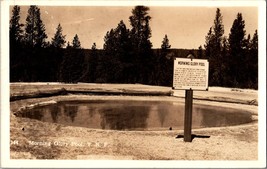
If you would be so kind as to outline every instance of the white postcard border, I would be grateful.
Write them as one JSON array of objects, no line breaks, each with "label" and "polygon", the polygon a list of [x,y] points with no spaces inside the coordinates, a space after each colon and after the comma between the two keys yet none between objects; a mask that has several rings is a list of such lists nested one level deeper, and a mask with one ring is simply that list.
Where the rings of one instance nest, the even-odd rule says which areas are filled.
[{"label": "white postcard border", "polygon": [[[75,167],[82,168],[95,168],[99,167],[104,168],[116,168],[120,167],[129,168],[155,168],[183,167],[185,168],[214,167],[218,168],[239,167],[251,168],[258,167],[266,167],[266,104],[266,57],[266,1],[186,1],[126,1],[59,1],[37,1],[27,0],[13,1],[3,0],[1,3],[1,167],[11,167],[16,168],[20,167],[53,168],[71,168]],[[80,5],[117,6],[132,6],[140,4],[154,6],[214,6],[257,6],[259,10],[259,16],[258,20],[259,26],[259,83],[259,119],[258,123],[259,129],[259,137],[258,141],[259,145],[258,154],[258,161],[178,161],[174,160],[166,161],[160,161],[154,160],[150,161],[144,160],[140,161],[138,160],[134,161],[130,160],[13,160],[9,159],[10,155],[9,151],[10,147],[9,138],[10,140],[9,121],[9,61],[9,44],[8,40],[9,10],[9,5],[29,5],[33,3],[37,5],[44,5],[48,6],[51,5],[67,6],[65,5],[74,6]]]}]

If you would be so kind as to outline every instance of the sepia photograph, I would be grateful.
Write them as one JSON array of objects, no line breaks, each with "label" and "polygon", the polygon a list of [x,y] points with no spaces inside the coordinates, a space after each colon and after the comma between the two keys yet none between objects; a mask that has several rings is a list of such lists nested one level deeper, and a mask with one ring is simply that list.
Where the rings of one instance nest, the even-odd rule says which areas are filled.
[{"label": "sepia photograph", "polygon": [[259,1],[138,1],[59,1],[12,1],[2,0],[1,5],[1,161],[3,167],[48,167],[111,168],[118,167],[154,168],[243,167],[266,167],[266,12],[266,1]]}]

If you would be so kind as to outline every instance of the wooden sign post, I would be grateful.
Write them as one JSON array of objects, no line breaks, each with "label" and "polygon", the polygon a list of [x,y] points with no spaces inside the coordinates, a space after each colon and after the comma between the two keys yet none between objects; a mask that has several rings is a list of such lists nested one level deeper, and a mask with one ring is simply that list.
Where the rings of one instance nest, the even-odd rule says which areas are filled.
[{"label": "wooden sign post", "polygon": [[193,101],[193,90],[186,90],[185,97],[185,106],[184,123],[184,141],[187,142],[191,142],[192,138],[191,137],[192,119],[192,111],[193,103],[192,105]]},{"label": "wooden sign post", "polygon": [[184,141],[187,142],[191,142],[192,140],[192,136],[191,132],[192,128],[192,119],[193,97],[193,90],[208,90],[208,68],[209,64],[207,60],[199,59],[194,59],[193,60],[192,55],[187,58],[175,58],[174,63],[173,89],[181,90],[185,90],[185,104],[184,125]]}]

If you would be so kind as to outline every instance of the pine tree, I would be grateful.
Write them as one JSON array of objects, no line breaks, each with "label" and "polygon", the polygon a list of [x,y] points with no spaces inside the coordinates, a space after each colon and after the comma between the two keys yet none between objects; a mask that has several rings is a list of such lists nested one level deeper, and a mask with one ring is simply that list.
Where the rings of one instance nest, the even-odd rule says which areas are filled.
[{"label": "pine tree", "polygon": [[220,12],[220,10],[218,7],[216,11],[216,16],[214,22],[214,28],[213,26],[214,34],[215,42],[216,50],[220,51],[219,52],[221,51],[221,47],[223,38],[224,31],[224,27],[222,23],[222,16]]},{"label": "pine tree", "polygon": [[247,68],[246,72],[247,78],[247,86],[245,86],[249,88],[253,88],[257,89],[258,87],[258,37],[257,30],[255,30],[255,32],[251,40],[249,34],[246,40],[246,64]]},{"label": "pine tree", "polygon": [[222,56],[222,45],[223,41],[224,27],[222,21],[222,16],[219,8],[217,8],[216,13],[215,19],[214,20],[214,24],[210,29],[206,37],[206,42],[205,46],[206,52],[205,54],[210,63],[209,74],[209,81],[210,85],[221,85],[223,78],[222,66],[221,63],[223,59]]},{"label": "pine tree", "polygon": [[10,20],[9,32],[10,36],[10,44],[19,43],[21,42],[23,36],[23,32],[22,28],[24,25],[20,23],[20,7],[16,5],[15,7],[14,5],[12,12],[12,16]]},{"label": "pine tree", "polygon": [[52,39],[52,46],[56,47],[57,48],[62,48],[64,47],[66,42],[65,39],[66,35],[63,35],[62,32],[62,28],[60,24],[59,24],[56,30],[56,32],[53,38]]},{"label": "pine tree", "polygon": [[255,32],[251,41],[251,58],[252,56],[251,60],[253,64],[252,69],[252,83],[254,83],[254,86],[252,86],[256,89],[258,89],[258,33],[256,29]]},{"label": "pine tree", "polygon": [[[131,32],[132,38],[135,46],[140,50],[144,49],[144,47],[149,49],[150,48],[152,47],[152,44],[149,39],[151,36],[151,30],[149,24],[149,20],[150,22],[151,18],[148,14],[149,8],[144,6],[136,6],[132,11],[132,16],[130,16],[130,23],[132,27]],[[144,45],[146,46],[143,46]]]},{"label": "pine tree", "polygon": [[130,32],[127,28],[124,22],[121,20],[114,31],[115,37],[115,52],[116,50],[114,57],[115,57],[116,71],[118,72],[117,77],[115,80],[121,83],[126,83],[124,82],[131,83],[133,78],[132,75],[133,64],[134,58],[132,50],[132,43],[130,37]]},{"label": "pine tree", "polygon": [[166,34],[165,37],[163,39],[161,47],[162,50],[166,50],[172,47],[171,46],[170,44],[169,46],[169,40]]},{"label": "pine tree", "polygon": [[117,44],[116,45],[118,49],[117,49],[119,54],[118,58],[123,62],[127,62],[132,61],[132,54],[131,56],[132,45],[130,37],[130,32],[128,28],[127,30],[125,23],[122,21],[120,21],[120,22],[115,30],[116,39]]},{"label": "pine tree", "polygon": [[171,47],[170,43],[169,45],[169,40],[167,35],[165,35],[162,42],[161,48],[161,52],[159,60],[156,60],[159,62],[155,65],[158,65],[156,69],[157,79],[154,80],[158,82],[158,85],[169,86],[173,85],[172,84],[173,70],[173,62],[172,58],[168,58],[169,50]]},{"label": "pine tree", "polygon": [[72,47],[75,49],[81,49],[81,44],[78,36],[77,33],[74,37],[73,41],[72,42]]},{"label": "pine tree", "polygon": [[100,56],[100,61],[98,66],[97,69],[97,78],[98,76],[97,82],[102,82],[100,83],[106,82],[104,83],[109,83],[116,78],[117,74],[116,75],[117,71],[115,70],[118,65],[115,63],[117,59],[115,57],[117,51],[116,42],[115,32],[113,28],[111,30],[107,32],[104,38],[104,43],[103,47],[104,51],[104,54],[101,58]]},{"label": "pine tree", "polygon": [[231,86],[231,78],[230,78],[232,74],[231,74],[230,70],[230,66],[229,61],[230,61],[229,56],[229,44],[226,36],[224,36],[222,42],[222,48],[221,57],[222,55],[221,64],[222,80],[221,85],[224,86]]},{"label": "pine tree", "polygon": [[68,40],[66,48],[67,49],[71,48],[70,42]]},{"label": "pine tree", "polygon": [[49,45],[50,48],[48,49],[52,52],[50,56],[50,62],[51,72],[55,72],[56,73],[51,73],[50,77],[56,76],[54,77],[57,77],[53,79],[56,79],[58,82],[58,80],[60,73],[60,65],[59,63],[63,62],[62,61],[65,50],[62,48],[64,47],[66,42],[65,39],[66,35],[63,35],[62,32],[63,31],[61,26],[59,23],[56,29],[56,34],[55,32],[53,39],[52,37],[51,45]]},{"label": "pine tree", "polygon": [[258,56],[258,33],[256,29],[255,32],[251,41],[251,49],[254,50],[255,50],[255,56]]},{"label": "pine tree", "polygon": [[96,51],[97,50],[96,43],[93,43],[93,44],[91,48],[92,51]]},{"label": "pine tree", "polygon": [[114,66],[110,65],[111,59],[110,61],[110,57],[112,60],[115,50],[116,50],[114,47],[114,31],[112,28],[111,30],[107,32],[104,38],[103,51],[104,49],[103,55],[99,56],[99,61],[97,66],[96,77],[97,77],[95,81],[98,83],[107,83],[109,78],[112,78],[109,76],[110,70],[108,69],[110,69]]},{"label": "pine tree", "polygon": [[213,40],[214,36],[212,31],[212,27],[210,27],[209,31],[205,38],[205,46],[204,44],[205,49],[205,53],[206,59],[209,59],[211,57],[213,49]]},{"label": "pine tree", "polygon": [[129,17],[130,23],[132,27],[131,31],[130,31],[133,44],[133,48],[135,55],[135,67],[136,69],[134,70],[135,76],[135,82],[143,83],[147,84],[151,83],[151,76],[150,76],[152,69],[153,71],[153,66],[155,62],[155,59],[153,58],[152,43],[150,42],[151,32],[151,31],[149,23],[151,19],[151,18],[148,14],[149,8],[145,6],[136,6],[132,11],[132,16]]},{"label": "pine tree", "polygon": [[111,29],[111,30],[107,32],[104,38],[104,40],[103,49],[107,52],[105,53],[110,52],[112,52],[116,50],[115,48],[116,44],[115,44],[117,39],[115,38],[115,34],[114,29]]},{"label": "pine tree", "polygon": [[123,21],[120,21],[118,25],[115,29],[111,29],[106,35],[104,39],[105,43],[104,44],[105,57],[107,61],[103,64],[107,64],[106,65],[102,67],[106,70],[102,71],[103,80],[104,79],[105,79],[109,82],[117,82],[124,83],[125,81],[129,81],[131,75],[129,71],[129,68],[132,61],[131,46],[131,41],[129,31]]},{"label": "pine tree", "polygon": [[35,5],[31,5],[28,11],[28,14],[26,20],[25,36],[25,40],[26,44],[32,47],[43,47],[46,45],[45,40],[47,37],[47,36],[45,32],[45,27],[41,19],[40,9],[36,6]]},{"label": "pine tree", "polygon": [[91,48],[91,60],[90,58],[89,62],[91,66],[89,67],[90,69],[89,75],[91,82],[95,82],[96,80],[97,74],[96,70],[97,72],[98,60],[98,50],[96,46],[96,42],[95,44],[94,42]]},{"label": "pine tree", "polygon": [[230,31],[229,38],[229,42],[230,46],[231,54],[235,54],[233,55],[240,53],[240,52],[244,46],[245,36],[246,32],[244,28],[245,28],[245,22],[242,17],[242,14],[238,12],[237,17],[234,21]]},{"label": "pine tree", "polygon": [[245,81],[245,69],[244,64],[245,57],[244,59],[245,53],[245,36],[246,32],[244,28],[245,28],[245,22],[242,17],[242,14],[238,12],[237,17],[234,21],[230,31],[229,38],[229,50],[231,59],[230,66],[230,70],[232,74],[232,78],[233,86],[236,87],[242,87],[242,86]]},{"label": "pine tree", "polygon": [[22,80],[21,79],[23,71],[25,71],[24,66],[23,58],[22,56],[24,53],[22,42],[23,34],[23,29],[22,31],[23,24],[20,23],[20,7],[18,6],[14,6],[12,12],[12,16],[9,23],[9,33],[10,37],[9,41],[10,53],[10,82]]},{"label": "pine tree", "polygon": [[199,59],[203,59],[203,49],[201,45],[200,45],[198,49],[197,56]]}]

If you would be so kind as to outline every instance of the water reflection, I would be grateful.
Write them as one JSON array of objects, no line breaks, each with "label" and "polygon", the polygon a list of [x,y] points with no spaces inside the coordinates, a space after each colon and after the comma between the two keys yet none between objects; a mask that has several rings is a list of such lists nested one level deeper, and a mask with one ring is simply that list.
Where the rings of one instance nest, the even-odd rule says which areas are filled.
[{"label": "water reflection", "polygon": [[96,107],[88,107],[88,113],[90,118],[92,118],[95,113],[96,113],[97,109]]},{"label": "water reflection", "polygon": [[[104,129],[123,130],[166,130],[170,127],[174,129],[183,129],[184,111],[184,107],[183,103],[171,102],[134,101],[95,101],[93,102],[78,103],[76,102],[63,102],[55,105],[45,106],[26,111],[20,116],[48,122],[60,123],[60,124],[84,127]],[[192,128],[210,127],[215,127],[241,124],[252,122],[251,113],[232,109],[208,106],[194,105],[193,110],[193,115]]]},{"label": "water reflection", "polygon": [[75,118],[77,115],[78,110],[78,106],[77,105],[67,104],[65,105],[63,105],[63,110],[66,116],[69,117],[72,122],[74,122]]},{"label": "water reflection", "polygon": [[22,114],[19,114],[20,117],[25,117],[33,119],[40,120],[40,121],[42,120],[44,115],[43,114],[43,109],[41,108],[34,108],[36,109],[24,110],[26,111]]},{"label": "water reflection", "polygon": [[51,106],[50,111],[51,116],[54,123],[57,123],[58,122],[58,118],[60,111],[59,112],[59,107],[57,106]]},{"label": "water reflection", "polygon": [[166,115],[167,117],[169,113],[168,109],[165,108],[161,106],[157,109],[159,110],[157,112],[160,122],[162,128],[166,117]]},{"label": "water reflection", "polygon": [[126,106],[120,107],[106,108],[101,110],[101,120],[102,118],[101,124],[101,128],[104,129],[109,129],[122,130],[129,129],[127,130],[136,129],[143,129],[147,128],[147,124],[146,119],[147,121],[149,111],[149,107],[145,106],[144,107],[136,106],[131,106]]}]

